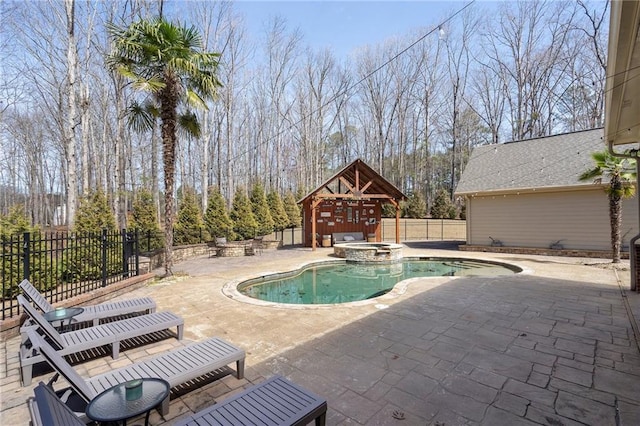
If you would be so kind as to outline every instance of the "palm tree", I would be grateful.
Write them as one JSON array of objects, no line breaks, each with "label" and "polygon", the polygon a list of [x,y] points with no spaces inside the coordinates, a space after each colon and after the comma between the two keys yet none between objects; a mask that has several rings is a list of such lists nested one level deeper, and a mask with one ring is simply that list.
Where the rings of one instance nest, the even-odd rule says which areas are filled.
[{"label": "palm tree", "polygon": [[202,107],[206,109],[206,101],[213,98],[221,84],[217,77],[219,54],[203,52],[201,37],[195,27],[185,27],[177,25],[160,18],[149,20],[141,20],[133,23],[124,29],[111,24],[108,29],[112,39],[112,50],[107,63],[117,72],[132,82],[135,88],[151,94],[150,98],[142,108],[136,102],[128,109],[132,113],[130,124],[139,130],[152,128],[158,115],[161,120],[165,195],[165,273],[172,276],[172,258],[174,207],[175,154],[177,139],[177,127],[184,129],[189,136],[198,137],[200,133],[200,127],[195,114],[190,107]]},{"label": "palm tree", "polygon": [[602,183],[603,178],[608,179],[609,183],[605,188],[609,201],[609,211],[611,231],[612,259],[612,263],[620,263],[621,239],[620,231],[622,216],[622,199],[634,196],[635,188],[632,181],[636,180],[635,165],[635,160],[627,158],[617,157],[606,151],[592,153],[592,157],[595,163],[595,167],[582,173],[579,177],[580,181],[593,180],[598,184]]}]

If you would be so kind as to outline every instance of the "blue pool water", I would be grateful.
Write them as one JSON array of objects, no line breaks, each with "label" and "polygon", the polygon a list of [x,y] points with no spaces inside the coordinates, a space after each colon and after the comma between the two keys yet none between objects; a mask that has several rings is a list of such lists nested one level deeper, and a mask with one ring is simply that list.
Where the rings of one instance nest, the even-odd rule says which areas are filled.
[{"label": "blue pool water", "polygon": [[476,260],[448,258],[406,258],[399,263],[383,264],[334,263],[308,267],[288,274],[277,274],[247,281],[237,287],[238,291],[247,296],[266,301],[289,304],[331,304],[365,300],[385,294],[399,282],[406,279],[418,277],[457,276],[485,276],[508,275],[522,272],[519,268],[509,265]]}]

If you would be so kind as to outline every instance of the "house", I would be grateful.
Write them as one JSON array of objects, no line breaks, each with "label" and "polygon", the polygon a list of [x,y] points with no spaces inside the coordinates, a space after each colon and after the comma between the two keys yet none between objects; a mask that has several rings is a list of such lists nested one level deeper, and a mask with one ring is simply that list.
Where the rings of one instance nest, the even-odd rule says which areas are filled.
[{"label": "house", "polygon": [[[604,133],[602,128],[507,143],[482,146],[474,149],[454,194],[465,198],[467,219],[467,249],[490,248],[497,250],[548,253],[552,250],[564,250],[563,254],[603,256],[609,256],[611,245],[608,198],[604,190],[606,183],[582,182],[578,177],[585,171],[594,167],[591,153],[607,149],[603,140]],[[628,251],[629,240],[638,233],[638,208],[636,198],[623,200],[622,225],[621,229],[623,252]]]},{"label": "house", "polygon": [[[604,139],[610,151],[620,153],[616,146],[620,145],[640,142],[640,123],[638,119],[640,112],[640,78],[640,44],[637,31],[640,27],[640,2],[632,1],[612,0],[610,14],[605,91],[605,120]],[[631,245],[630,260],[630,289],[637,290],[640,286],[640,261],[637,248],[637,241],[640,237],[640,233],[631,239],[636,243]],[[634,155],[637,159],[638,151]]]}]

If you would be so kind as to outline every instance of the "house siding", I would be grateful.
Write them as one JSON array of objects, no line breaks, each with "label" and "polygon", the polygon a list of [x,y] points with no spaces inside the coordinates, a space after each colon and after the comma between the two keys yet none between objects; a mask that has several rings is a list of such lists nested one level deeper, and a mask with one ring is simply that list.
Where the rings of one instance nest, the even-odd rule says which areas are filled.
[{"label": "house siding", "polygon": [[[520,247],[548,248],[550,244],[559,240],[565,249],[591,250],[610,250],[610,232],[608,206],[608,199],[601,187],[590,190],[567,192],[541,192],[521,194],[487,195],[467,197],[467,245],[491,245],[490,237],[500,240],[505,246]],[[627,246],[630,239],[638,233],[638,215],[637,200],[634,198],[623,201],[623,223],[621,229],[623,240],[623,247]]]}]

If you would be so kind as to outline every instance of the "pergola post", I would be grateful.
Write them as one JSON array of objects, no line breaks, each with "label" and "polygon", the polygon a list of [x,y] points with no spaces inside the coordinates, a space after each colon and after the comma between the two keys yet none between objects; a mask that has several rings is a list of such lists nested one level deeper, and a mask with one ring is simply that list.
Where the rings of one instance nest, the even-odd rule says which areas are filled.
[{"label": "pergola post", "polygon": [[314,197],[311,201],[311,217],[312,223],[311,230],[312,234],[311,238],[312,246],[312,251],[316,251],[317,247],[316,232],[316,211],[317,205],[322,201],[320,200],[316,200]]},{"label": "pergola post", "polygon": [[400,211],[400,204],[394,199],[389,200],[391,201],[391,202],[394,206],[396,211],[395,220],[395,228],[396,244],[400,244],[400,231],[399,227]]}]

